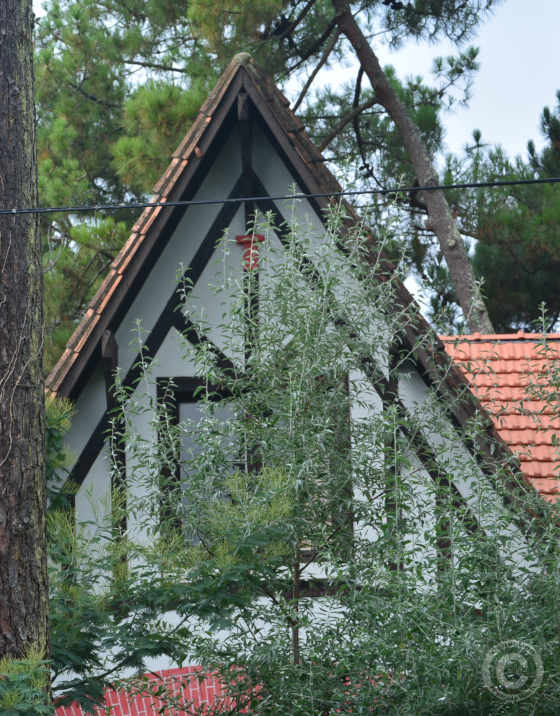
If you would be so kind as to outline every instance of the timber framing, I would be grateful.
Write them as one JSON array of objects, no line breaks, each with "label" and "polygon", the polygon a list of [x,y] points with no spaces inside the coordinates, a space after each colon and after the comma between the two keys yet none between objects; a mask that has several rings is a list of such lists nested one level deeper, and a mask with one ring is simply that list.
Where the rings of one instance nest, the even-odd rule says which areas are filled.
[{"label": "timber framing", "polygon": [[117,531],[122,535],[126,534],[127,525],[125,505],[126,501],[126,458],[124,433],[125,429],[125,423],[123,417],[119,413],[119,404],[117,392],[118,366],[118,345],[113,331],[105,330],[102,337],[102,363],[104,375],[106,399],[106,414],[110,424],[111,480],[111,494],[113,498],[113,513],[121,516],[115,521]]},{"label": "timber framing", "polygon": [[[438,364],[437,369],[427,370],[424,364],[415,364],[427,385],[435,389],[447,408],[452,423],[460,434],[474,415],[465,409],[465,405],[479,412],[486,426],[486,435],[475,443],[469,442],[461,433],[461,439],[467,443],[483,472],[489,476],[497,476],[506,489],[504,500],[506,504],[516,504],[518,500],[515,495],[520,487],[524,490],[534,490],[528,480],[517,467],[517,460],[494,427],[492,420],[473,395],[467,382],[461,373],[462,382],[451,397],[444,371],[458,371],[450,360]],[[400,429],[409,439],[425,469],[435,483],[441,481],[435,454],[423,436],[417,432],[413,434],[406,427],[406,419],[410,417],[406,408],[397,394],[398,387],[393,374],[386,378],[372,360],[367,358],[362,361],[362,367],[383,403],[395,405],[404,422]],[[273,217],[272,226],[281,242],[286,243],[287,223],[276,205],[267,195],[266,190],[255,175],[255,185],[262,198],[257,201],[258,208],[264,213],[270,213]],[[401,348],[409,359],[413,352],[420,353],[421,347],[419,340],[414,344],[409,343],[409,337],[405,332],[393,342],[391,362],[395,362]],[[312,283],[321,279],[308,258],[304,258],[306,273]],[[433,341],[437,338],[427,325],[422,338],[425,344],[427,338]],[[511,469],[505,474],[502,468],[505,461]],[[453,489],[458,500],[463,500],[454,485]],[[417,312],[412,315],[425,323],[424,319]],[[400,289],[400,282],[395,281],[397,289]],[[427,358],[428,352],[425,348],[423,352]],[[341,319],[333,316],[335,322]],[[493,457],[488,463],[487,456]],[[435,373],[437,381],[433,379]]]},{"label": "timber framing", "polygon": [[[122,381],[122,385],[125,390],[133,388],[141,378],[142,364],[150,363],[154,358],[170,330],[174,328],[184,337],[194,345],[205,343],[214,354],[220,367],[226,370],[234,371],[234,367],[231,361],[205,336],[198,333],[195,326],[177,308],[180,302],[180,290],[176,289],[158,319],[154,328],[150,333],[142,347],[135,357],[133,364]],[[111,418],[110,413],[118,407],[114,398],[99,421],[69,474],[67,486],[72,484],[81,485],[101,452],[108,436],[111,432]],[[177,377],[173,378],[179,390],[184,390],[184,386],[191,383],[197,387],[202,383],[195,378],[185,378]],[[158,381],[158,392],[161,388],[160,381]],[[123,472],[125,466],[123,453]],[[156,397],[160,399],[160,391]],[[110,393],[114,395],[112,388]]]},{"label": "timber framing", "polygon": [[[198,117],[174,154],[171,163],[154,189],[153,201],[161,202],[192,199],[216,157],[235,128],[239,128],[242,144],[242,175],[229,196],[241,201],[223,206],[189,268],[189,279],[195,282],[210,258],[216,242],[249,193],[263,198],[255,204],[261,210],[272,209],[281,224],[281,215],[253,171],[250,150],[251,124],[258,123],[285,163],[302,193],[334,193],[341,192],[341,187],[325,165],[325,160],[306,134],[303,123],[290,111],[288,101],[246,52],[236,56],[201,109]],[[190,207],[148,207],[133,228],[130,238],[114,261],[108,274],[71,339],[66,350],[47,380],[47,388],[54,393],[76,400],[101,358],[104,331],[116,331],[178,224]],[[467,379],[447,354],[443,345],[420,314],[418,305],[399,279],[394,277],[396,301],[393,311],[403,317],[400,332],[395,338],[395,351],[403,351],[412,356],[419,372],[428,386],[435,390],[445,404],[456,427],[464,431],[473,420],[484,425],[483,432],[470,447],[485,472],[504,483],[513,503],[520,486],[533,491],[530,481],[520,470],[510,449],[497,432],[491,418],[471,392]],[[176,290],[145,342],[149,353],[154,356],[172,325],[183,333],[185,327],[182,312],[177,309],[181,298]],[[102,447],[109,419],[104,415],[95,429],[72,474],[73,479],[80,483]],[[384,281],[393,271],[391,263],[382,256],[372,240],[369,259]],[[321,218],[333,201],[324,196],[308,200]],[[130,370],[124,380],[129,387],[137,377],[138,366]],[[360,220],[352,207],[345,202],[350,223]],[[246,222],[253,210],[253,206],[245,205]],[[502,466],[505,461],[511,466],[505,475]]]}]

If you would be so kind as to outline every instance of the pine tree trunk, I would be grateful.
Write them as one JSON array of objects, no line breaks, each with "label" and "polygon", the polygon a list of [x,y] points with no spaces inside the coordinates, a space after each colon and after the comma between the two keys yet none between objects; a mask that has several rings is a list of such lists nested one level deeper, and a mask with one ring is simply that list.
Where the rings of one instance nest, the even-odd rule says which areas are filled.
[{"label": "pine tree trunk", "polygon": [[[46,500],[44,458],[44,386],[42,362],[43,336],[42,320],[43,284],[40,241],[37,215],[0,216],[0,646],[0,656],[24,657],[32,647],[46,654],[48,649],[48,602],[46,546]],[[0,208],[34,207],[38,201],[33,79],[33,21],[32,0],[0,0]]]},{"label": "pine tree trunk", "polygon": [[[403,144],[409,155],[420,186],[427,186],[439,184],[438,176],[418,129],[384,73],[375,54],[354,18],[346,0],[332,0],[338,25],[351,44],[375,92],[376,99],[385,109],[393,121],[402,138]],[[438,237],[442,253],[446,261],[451,279],[456,291],[459,303],[467,319],[467,324],[471,332],[494,333],[483,299],[477,287],[474,273],[464,243],[443,193],[439,191],[425,192],[424,198],[428,211],[427,228]]]}]

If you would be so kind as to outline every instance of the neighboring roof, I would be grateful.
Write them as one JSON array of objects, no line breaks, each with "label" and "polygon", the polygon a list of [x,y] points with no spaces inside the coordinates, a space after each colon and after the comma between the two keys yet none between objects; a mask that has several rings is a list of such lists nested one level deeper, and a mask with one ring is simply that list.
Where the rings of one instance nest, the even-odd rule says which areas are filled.
[{"label": "neighboring roof", "polygon": [[546,337],[547,349],[543,348],[542,335],[520,332],[516,334],[492,335],[440,336],[447,352],[460,367],[471,384],[474,393],[487,411],[491,414],[502,438],[519,457],[523,471],[530,479],[535,488],[548,500],[556,500],[560,494],[560,446],[553,445],[554,435],[560,435],[560,413],[552,408],[550,403],[543,399],[547,390],[551,390],[550,377],[556,370],[556,379],[560,378],[560,334],[550,334]]},{"label": "neighboring roof", "polygon": [[[226,713],[231,709],[231,701],[222,697],[221,684],[213,674],[206,673],[202,678],[202,666],[189,666],[181,668],[149,673],[144,678],[142,694],[129,693],[123,689],[119,690],[107,689],[105,693],[104,705],[97,706],[94,710],[96,716],[159,716],[165,701],[149,694],[162,694],[164,688],[170,695],[170,704],[174,703],[180,698],[184,705],[193,707],[188,712],[199,710],[201,714]],[[86,711],[75,703],[69,706],[56,708],[55,716],[87,716]],[[169,706],[165,713],[174,712],[174,707]]]}]

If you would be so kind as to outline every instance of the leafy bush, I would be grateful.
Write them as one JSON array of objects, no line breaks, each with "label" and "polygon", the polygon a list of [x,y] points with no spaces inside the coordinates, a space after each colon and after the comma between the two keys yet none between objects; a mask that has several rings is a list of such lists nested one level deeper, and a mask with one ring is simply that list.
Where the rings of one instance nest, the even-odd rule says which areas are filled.
[{"label": "leafy bush", "polygon": [[4,716],[51,716],[55,710],[51,703],[48,692],[49,676],[49,666],[39,653],[30,652],[27,658],[19,660],[4,657],[0,659],[0,713]]}]

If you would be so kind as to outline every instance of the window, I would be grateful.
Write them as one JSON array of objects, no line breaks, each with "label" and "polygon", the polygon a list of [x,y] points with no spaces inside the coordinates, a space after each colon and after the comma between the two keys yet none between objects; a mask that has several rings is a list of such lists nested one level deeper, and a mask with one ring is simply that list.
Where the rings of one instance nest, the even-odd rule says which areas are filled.
[{"label": "window", "polygon": [[[161,411],[162,427],[159,438],[163,466],[161,476],[162,514],[168,518],[175,513],[177,517],[176,524],[180,525],[180,512],[181,506],[189,503],[189,463],[200,454],[201,448],[195,434],[180,428],[183,424],[191,425],[198,424],[205,415],[205,408],[200,399],[200,391],[206,384],[204,380],[197,378],[174,377],[157,379],[157,400]],[[219,421],[224,421],[232,417],[232,408],[228,403],[217,406],[213,416]],[[225,396],[216,396],[216,403]],[[226,444],[222,438],[221,445]]]},{"label": "window", "polygon": [[[341,406],[341,396],[348,396],[348,382],[344,377],[336,376],[334,387],[332,377],[320,376],[315,380],[308,406],[300,409],[310,414],[302,415],[289,425],[290,417],[276,412],[282,405],[282,386],[275,391],[271,389],[267,404],[253,405],[252,400],[243,406],[249,412],[261,410],[262,416],[249,430],[256,442],[248,455],[242,429],[229,439],[217,428],[215,440],[209,433],[204,442],[212,447],[205,465],[211,479],[212,474],[223,477],[237,469],[248,474],[260,470],[263,465],[272,465],[301,473],[306,486],[297,490],[297,500],[302,500],[298,513],[298,519],[302,559],[306,562],[324,558],[326,553],[344,555],[351,549],[353,520],[350,507],[352,495],[349,414],[349,404],[346,398]],[[165,466],[162,472],[162,514],[168,519],[176,514],[176,527],[181,528],[181,509],[189,505],[189,484],[198,483],[189,472],[189,466],[201,453],[201,446],[194,427],[204,418],[206,407],[200,402],[204,380],[195,378],[167,378],[158,380],[158,402],[166,407],[164,415],[171,429],[160,437],[165,457]],[[213,416],[219,423],[234,417],[233,403],[220,403],[223,393],[216,396],[216,407]],[[209,496],[226,495],[220,489],[220,477],[215,490],[210,489]],[[185,424],[194,426],[191,434],[183,428]],[[237,443],[236,451],[223,447]]]}]

